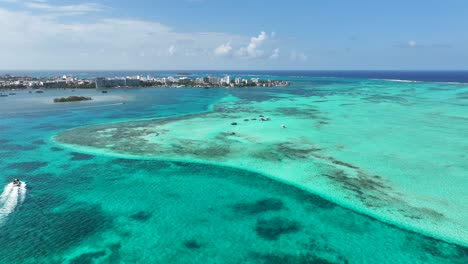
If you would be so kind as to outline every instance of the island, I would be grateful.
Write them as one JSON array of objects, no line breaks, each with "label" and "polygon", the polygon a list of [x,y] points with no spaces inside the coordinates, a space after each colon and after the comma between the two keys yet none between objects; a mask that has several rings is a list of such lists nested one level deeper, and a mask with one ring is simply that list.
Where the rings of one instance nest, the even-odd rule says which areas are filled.
[{"label": "island", "polygon": [[68,97],[56,98],[53,100],[55,103],[70,102],[74,102],[85,101],[92,100],[92,98],[91,97],[79,96],[70,96]]}]

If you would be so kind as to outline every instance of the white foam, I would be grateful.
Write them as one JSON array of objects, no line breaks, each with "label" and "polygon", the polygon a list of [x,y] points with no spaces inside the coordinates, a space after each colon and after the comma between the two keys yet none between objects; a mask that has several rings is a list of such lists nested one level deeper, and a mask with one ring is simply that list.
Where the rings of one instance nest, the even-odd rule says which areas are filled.
[{"label": "white foam", "polygon": [[6,186],[5,187],[3,192],[0,196],[0,204],[3,204],[8,197],[8,196],[11,191],[13,187],[13,184],[11,183]]},{"label": "white foam", "polygon": [[21,185],[17,187],[10,183],[5,187],[3,193],[1,194],[0,215],[0,225],[4,223],[10,214],[15,211],[16,207],[24,202],[26,195],[26,184],[23,182],[21,182]]},{"label": "white foam", "polygon": [[3,224],[8,216],[10,214],[14,211],[18,203],[18,198],[19,192],[18,188],[14,187],[13,187],[7,195],[5,200],[2,205],[0,209],[0,224]]}]

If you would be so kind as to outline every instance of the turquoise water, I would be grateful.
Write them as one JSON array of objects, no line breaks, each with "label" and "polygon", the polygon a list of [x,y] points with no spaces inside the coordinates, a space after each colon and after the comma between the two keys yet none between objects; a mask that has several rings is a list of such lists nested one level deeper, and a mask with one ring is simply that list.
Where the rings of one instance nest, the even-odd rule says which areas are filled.
[{"label": "turquoise water", "polygon": [[[283,98],[314,96],[333,102],[333,95],[342,92],[348,93],[349,101],[357,101],[357,96],[351,92],[357,84],[354,80],[342,79],[331,81],[306,79],[291,87],[259,90],[197,89],[145,89],[112,91],[109,96],[88,104],[48,105],[49,97],[69,93],[69,91],[51,91],[41,95],[22,93],[3,101],[0,107],[2,118],[0,122],[0,155],[1,179],[6,189],[11,179],[18,177],[28,185],[22,201],[20,190],[6,192],[0,212],[0,263],[365,263],[467,263],[468,249],[402,229],[337,205],[309,192],[272,180],[260,174],[225,166],[147,159],[143,157],[130,159],[103,154],[91,154],[57,144],[52,138],[66,130],[87,125],[112,123],[119,127],[118,122],[172,116],[209,113],[227,96],[236,98],[244,103],[259,104]],[[461,94],[461,90],[433,90],[428,94],[425,87],[415,87],[410,84],[391,84],[403,89],[421,89],[422,94],[417,99],[426,104],[452,99],[450,94]],[[456,108],[446,108],[441,107],[432,111],[463,118],[464,112],[455,112]],[[456,177],[460,177],[458,171],[466,171],[455,162],[452,169]],[[401,99],[381,96],[367,99],[380,101]],[[82,93],[97,97],[98,91],[76,91]],[[293,116],[301,114],[289,109],[287,115]],[[131,139],[133,135],[129,133],[118,136]],[[380,90],[390,83],[378,83]],[[334,144],[335,138],[331,134],[327,139]],[[455,128],[461,130],[463,125],[454,123]],[[397,111],[388,104],[386,110]],[[329,104],[320,109],[323,114]]]}]

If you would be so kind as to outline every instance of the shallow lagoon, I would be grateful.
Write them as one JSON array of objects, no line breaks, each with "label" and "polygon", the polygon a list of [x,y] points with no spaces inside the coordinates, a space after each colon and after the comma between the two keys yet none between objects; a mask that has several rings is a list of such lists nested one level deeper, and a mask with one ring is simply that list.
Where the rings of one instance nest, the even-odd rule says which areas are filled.
[{"label": "shallow lagoon", "polygon": [[[307,190],[347,207],[396,225],[449,241],[468,245],[468,212],[465,174],[467,170],[466,155],[468,141],[463,132],[468,130],[465,99],[457,97],[468,89],[466,85],[419,83],[398,83],[386,81],[332,81],[324,82],[300,82],[293,87],[272,89],[262,91],[234,90],[215,105],[212,112],[163,120],[151,120],[84,127],[62,133],[56,137],[57,141],[86,151],[133,157],[147,157],[225,165],[262,173],[275,179]],[[271,118],[271,121],[259,121],[260,114]]]},{"label": "shallow lagoon", "polygon": [[[370,158],[356,153],[379,153],[368,144],[351,144],[356,134],[368,132],[353,121],[365,122],[372,111],[382,114],[386,110],[388,117],[374,125],[381,133],[375,133],[373,140],[388,136],[385,125],[392,115],[390,111],[408,107],[401,98],[414,96],[432,107],[428,111],[439,111],[438,120],[433,120],[443,132],[463,128],[461,124],[445,127],[439,123],[449,111],[451,118],[464,118],[452,96],[467,88],[461,86],[437,96],[426,92],[426,88],[402,87],[397,98],[389,91],[384,98],[373,97],[364,91],[385,87],[387,83],[371,82],[371,86],[351,80],[325,81],[306,80],[291,87],[260,90],[240,90],[154,89],[127,91],[132,97],[120,105],[99,107],[98,101],[88,105],[70,105],[68,109],[44,108],[48,111],[19,116],[11,114],[2,119],[1,163],[5,184],[17,174],[29,184],[26,199],[13,213],[8,215],[2,233],[2,262],[11,263],[43,262],[94,263],[162,262],[181,263],[310,263],[314,261],[326,263],[359,263],[366,261],[386,263],[466,263],[467,249],[394,227],[344,208],[310,193],[270,179],[279,166],[283,173],[307,168],[312,174],[335,173],[316,182],[323,187],[315,192],[332,200],[344,192],[354,202],[363,199],[374,205],[376,201],[366,197],[370,194],[387,195],[389,186],[403,193],[430,194],[429,198],[438,197],[449,199],[442,190],[427,191],[423,186],[409,186],[399,181],[390,181],[394,171],[382,166],[382,156]],[[448,191],[462,196],[456,189],[467,182],[457,173],[465,169],[454,161],[450,174],[459,183]],[[261,112],[273,118],[270,122],[242,121]],[[412,114],[400,121],[403,126],[421,114],[413,105]],[[83,144],[69,148],[50,139],[57,135],[56,141]],[[193,162],[157,161],[154,157]],[[417,89],[417,95],[404,93],[403,89]],[[410,169],[416,173],[420,169],[416,160]],[[414,211],[424,220],[434,216]],[[263,174],[237,169],[232,166],[249,168]],[[226,168],[198,162],[232,165]],[[295,136],[303,131],[311,132],[300,139]],[[282,144],[274,141],[283,132]],[[229,125],[233,119],[240,124],[236,127]],[[349,173],[356,173],[356,178],[347,179]],[[148,120],[172,115],[169,119]],[[392,148],[384,148],[391,158]],[[137,122],[128,122],[136,118],[145,120]],[[251,162],[250,155],[261,162]],[[443,106],[440,101],[456,105]],[[400,150],[399,145],[391,144],[396,150]],[[303,177],[301,184],[311,180]],[[287,129],[279,128],[285,122]],[[233,160],[244,164],[228,163]],[[294,127],[307,123],[307,127]]]}]

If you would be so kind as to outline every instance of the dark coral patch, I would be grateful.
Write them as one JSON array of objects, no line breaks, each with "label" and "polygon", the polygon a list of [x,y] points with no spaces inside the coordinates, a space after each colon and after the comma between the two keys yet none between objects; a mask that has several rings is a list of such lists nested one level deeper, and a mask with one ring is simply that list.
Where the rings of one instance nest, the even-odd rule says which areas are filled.
[{"label": "dark coral patch", "polygon": [[[10,245],[7,247],[0,247],[0,255],[3,263],[20,263],[25,257],[33,257],[38,259],[57,254],[61,254],[70,248],[81,243],[85,239],[103,230],[111,227],[111,219],[104,213],[100,207],[89,205],[74,205],[68,210],[57,212],[40,208],[34,203],[23,203],[23,210],[19,210],[11,221],[6,225],[2,227],[2,233],[0,240],[0,245]],[[34,230],[34,232],[22,233],[17,230]],[[34,221],[31,221],[30,213],[35,212]],[[36,212],[41,209],[41,214]]]},{"label": "dark coral patch", "polygon": [[358,172],[358,177],[349,177],[343,170],[332,171],[332,172],[328,174],[321,174],[324,176],[332,180],[338,184],[343,188],[354,193],[362,202],[368,206],[372,207],[379,206],[380,203],[388,203],[392,198],[386,193],[392,189],[384,183],[380,176],[373,176]]},{"label": "dark coral patch", "polygon": [[120,253],[121,247],[121,243],[117,243],[110,245],[110,247],[109,248],[111,253],[110,254],[108,258],[108,263],[120,263],[121,254]]},{"label": "dark coral patch", "polygon": [[180,140],[180,144],[172,144],[172,149],[171,150],[174,154],[183,155],[191,155],[204,158],[211,159],[217,159],[228,156],[231,152],[230,146],[223,144],[216,144],[212,143],[207,146],[204,142],[192,140]]},{"label": "dark coral patch", "polygon": [[147,211],[140,211],[130,216],[131,219],[138,221],[144,222],[148,220],[152,217],[152,213]]},{"label": "dark coral patch", "polygon": [[259,159],[270,161],[280,161],[288,159],[296,160],[299,159],[304,159],[312,155],[317,155],[313,153],[320,151],[321,149],[313,146],[309,144],[305,144],[301,146],[289,143],[284,142],[276,144],[271,148],[266,148],[255,153],[252,156]]},{"label": "dark coral patch", "polygon": [[269,199],[265,199],[259,200],[253,203],[238,203],[233,206],[234,211],[244,214],[251,215],[253,215],[265,212],[272,211],[277,211],[281,210],[285,207],[284,206],[283,202],[279,199],[273,198],[267,198]]},{"label": "dark coral patch", "polygon": [[280,108],[276,108],[276,112],[282,115],[299,117],[300,118],[317,118],[320,112],[316,109],[312,108],[306,108],[288,107],[278,107]]},{"label": "dark coral patch", "polygon": [[22,172],[27,173],[32,172],[48,165],[48,162],[38,162],[34,161],[32,162],[22,162],[14,163],[10,164],[7,168],[12,169],[16,169]]},{"label": "dark coral patch", "polygon": [[194,250],[196,249],[200,249],[203,245],[201,243],[194,239],[192,239],[184,241],[183,245],[187,248],[190,249]]},{"label": "dark coral patch", "polygon": [[38,148],[38,146],[34,145],[28,145],[10,144],[2,144],[0,147],[1,150],[5,150],[13,152],[28,151],[34,150]]},{"label": "dark coral patch", "polygon": [[32,142],[32,144],[39,145],[44,145],[47,143],[43,140],[36,140]]},{"label": "dark coral patch", "polygon": [[335,159],[331,157],[326,158],[331,161],[333,163],[338,165],[347,167],[353,169],[359,169],[358,167],[348,163],[341,161]]},{"label": "dark coral patch", "polygon": [[49,131],[56,130],[60,130],[64,129],[69,128],[69,126],[63,125],[44,124],[42,124],[40,125],[39,125],[32,127],[32,129],[37,130]]},{"label": "dark coral patch", "polygon": [[90,160],[94,158],[95,156],[87,154],[80,153],[76,152],[72,152],[71,154],[72,156],[71,160],[74,161],[79,161]]},{"label": "dark coral patch", "polygon": [[255,262],[267,264],[324,264],[347,263],[346,261],[340,262],[332,262],[320,257],[313,255],[315,254],[306,253],[294,255],[295,254],[277,253],[267,253],[263,254],[254,252],[250,254],[256,261]]},{"label": "dark coral patch", "polygon": [[301,225],[296,221],[292,220],[282,217],[275,217],[268,219],[262,219],[258,220],[255,229],[257,235],[267,240],[276,240],[280,238],[280,236],[291,233],[297,232],[301,229]]},{"label": "dark coral patch", "polygon": [[[450,264],[451,263],[458,263],[462,264],[468,263],[468,248],[456,245],[450,244],[428,237],[423,237],[416,234],[411,233],[407,233],[406,243],[406,247],[410,248],[417,252],[424,252],[425,255],[431,255],[431,256],[445,260],[451,260]],[[424,255],[424,259],[420,259],[423,263],[426,256]]]},{"label": "dark coral patch", "polygon": [[317,148],[309,145],[305,147],[301,146],[296,146],[292,144],[288,143],[280,143],[276,145],[276,151],[282,154],[286,157],[292,159],[296,159],[305,158],[309,156],[310,154],[321,150],[321,148]]},{"label": "dark coral patch", "polygon": [[55,152],[59,152],[64,150],[63,149],[58,147],[51,147],[50,150]]},{"label": "dark coral patch", "polygon": [[98,251],[96,252],[86,253],[79,256],[75,258],[70,261],[70,264],[81,264],[94,263],[94,260],[98,258],[102,257],[106,255],[106,252],[104,251]]}]

